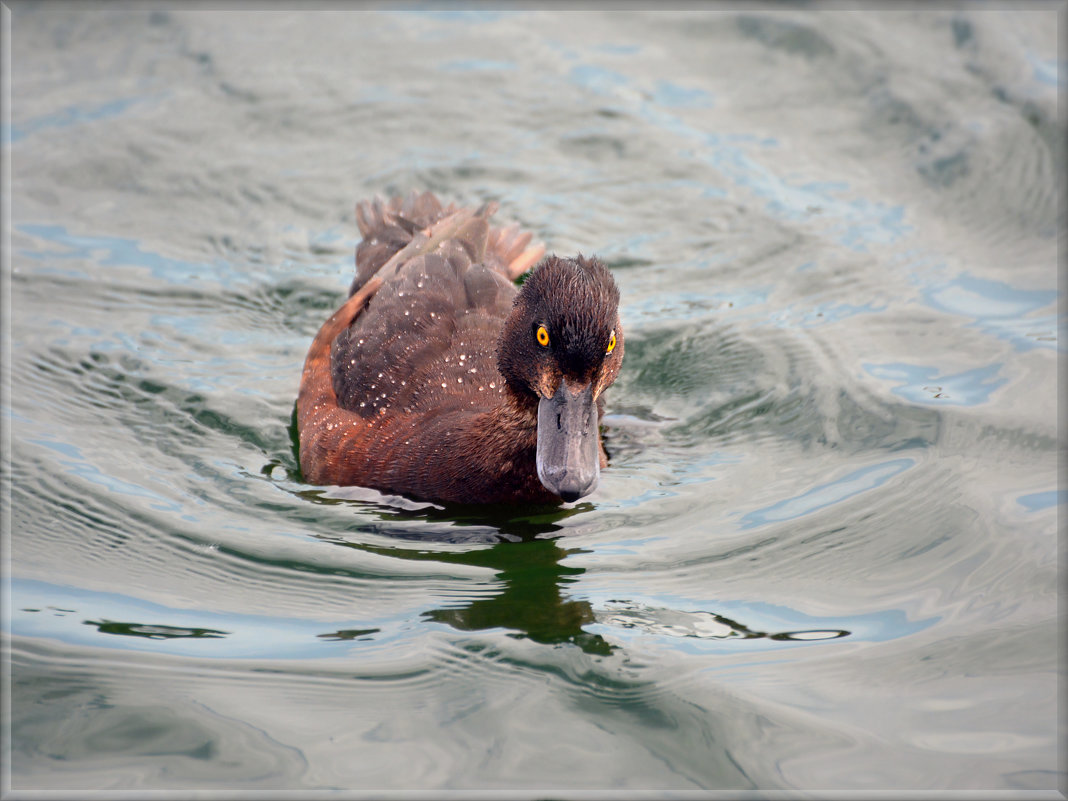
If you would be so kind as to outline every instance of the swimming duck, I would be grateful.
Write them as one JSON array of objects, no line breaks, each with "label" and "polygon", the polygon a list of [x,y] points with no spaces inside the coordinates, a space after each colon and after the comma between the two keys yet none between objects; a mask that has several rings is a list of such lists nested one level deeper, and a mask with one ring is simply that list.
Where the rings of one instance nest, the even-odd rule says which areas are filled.
[{"label": "swimming duck", "polygon": [[[307,481],[318,484],[357,485],[431,501],[469,503],[571,502],[593,491],[607,462],[599,431],[604,392],[618,376],[624,352],[624,337],[618,314],[619,292],[608,270],[597,258],[549,256],[515,225],[497,229],[488,222],[498,206],[492,203],[475,210],[443,204],[430,192],[357,204],[356,218],[363,239],[356,248],[356,273],[347,301],[323,324],[306,355],[297,404],[301,468]],[[520,288],[513,281],[526,272]]]}]

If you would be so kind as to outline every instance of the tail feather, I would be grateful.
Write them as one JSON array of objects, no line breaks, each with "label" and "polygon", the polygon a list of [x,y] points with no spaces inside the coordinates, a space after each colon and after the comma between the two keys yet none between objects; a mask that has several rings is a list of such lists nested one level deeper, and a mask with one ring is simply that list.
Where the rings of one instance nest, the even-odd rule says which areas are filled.
[{"label": "tail feather", "polygon": [[[363,238],[357,247],[355,257],[356,274],[348,295],[353,295],[373,276],[403,251],[408,251],[414,242],[431,236],[431,229],[448,218],[455,218],[458,225],[449,235],[457,237],[473,262],[482,262],[513,280],[532,266],[544,252],[544,246],[528,247],[533,234],[520,231],[518,224],[494,228],[489,227],[488,220],[497,211],[499,203],[493,201],[486,203],[475,212],[459,208],[452,202],[446,208],[433,193],[412,191],[405,197],[396,196],[387,201],[379,196],[359,202],[355,208],[356,223]],[[439,242],[428,243],[430,249],[438,248]]]},{"label": "tail feather", "polygon": [[499,271],[505,274],[510,280],[514,280],[533,266],[544,255],[545,249],[540,243],[528,248],[533,238],[533,233],[520,231],[518,223],[514,223],[505,227],[493,229],[490,233],[488,249]]}]

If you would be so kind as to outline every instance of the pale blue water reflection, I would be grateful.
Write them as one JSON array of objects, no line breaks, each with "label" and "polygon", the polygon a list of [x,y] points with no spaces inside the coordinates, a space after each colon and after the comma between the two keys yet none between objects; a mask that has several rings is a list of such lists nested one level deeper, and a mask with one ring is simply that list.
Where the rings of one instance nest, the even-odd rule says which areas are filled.
[{"label": "pale blue water reflection", "polygon": [[1036,493],[1031,493],[1017,498],[1017,502],[1032,512],[1035,512],[1068,504],[1068,491],[1061,490]]},{"label": "pale blue water reflection", "polygon": [[120,98],[93,105],[73,105],[39,117],[25,120],[16,125],[4,128],[3,140],[9,144],[17,142],[27,137],[32,136],[42,129],[76,127],[123,115],[129,110],[141,104],[163,101],[164,97],[149,96],[143,97]]},{"label": "pale blue water reflection", "polygon": [[910,458],[899,458],[853,471],[839,479],[813,488],[795,497],[783,500],[764,508],[747,513],[741,517],[741,527],[745,529],[757,527],[767,523],[796,519],[852,498],[857,495],[877,488],[915,465],[915,460]]},{"label": "pale blue water reflection", "polygon": [[[242,277],[234,272],[230,264],[221,260],[213,264],[187,262],[144,250],[143,245],[136,240],[122,237],[109,237],[73,235],[63,226],[53,225],[28,224],[17,226],[17,230],[29,236],[42,239],[62,247],[64,251],[44,250],[37,248],[19,248],[20,257],[39,261],[76,260],[100,267],[144,267],[150,270],[154,278],[186,287],[190,280],[207,277],[217,279],[228,274],[238,278]],[[42,266],[40,271],[71,277],[88,277],[88,272],[68,269],[57,271],[48,266]]]},{"label": "pale blue water reflection", "polygon": [[975,406],[988,402],[991,393],[1008,383],[1008,378],[999,378],[1003,365],[995,364],[966,371],[952,375],[938,375],[938,368],[900,363],[885,364],[865,364],[864,369],[873,377],[897,383],[891,392],[915,403]]},{"label": "pale blue water reflection", "polygon": [[[1059,295],[1055,289],[1027,290],[1016,288],[1005,282],[980,279],[962,273],[951,281],[926,290],[925,297],[929,305],[936,309],[972,319],[979,330],[1009,341],[1020,351],[1035,347],[1057,347],[1056,315],[1053,307]],[[1042,316],[1035,313],[1048,308],[1048,312]]]}]

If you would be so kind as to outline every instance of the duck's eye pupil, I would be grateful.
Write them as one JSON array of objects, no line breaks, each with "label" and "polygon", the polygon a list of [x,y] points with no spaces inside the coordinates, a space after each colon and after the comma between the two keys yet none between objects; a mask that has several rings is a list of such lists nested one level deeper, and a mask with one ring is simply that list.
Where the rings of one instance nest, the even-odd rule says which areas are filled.
[{"label": "duck's eye pupil", "polygon": [[539,326],[536,332],[536,337],[538,344],[545,348],[549,343],[549,335],[545,326]]},{"label": "duck's eye pupil", "polygon": [[611,353],[614,349],[616,345],[616,334],[612,330],[610,337],[606,353]]}]

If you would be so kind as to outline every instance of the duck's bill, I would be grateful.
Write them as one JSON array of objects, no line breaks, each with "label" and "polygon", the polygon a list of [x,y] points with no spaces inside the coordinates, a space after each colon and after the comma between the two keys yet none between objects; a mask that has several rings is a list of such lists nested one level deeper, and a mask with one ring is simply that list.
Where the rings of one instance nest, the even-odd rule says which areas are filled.
[{"label": "duck's bill", "polygon": [[540,399],[538,413],[536,463],[539,479],[547,489],[569,502],[589,494],[596,486],[599,476],[599,450],[597,409],[592,397],[592,384],[572,390],[563,379],[554,397]]}]

